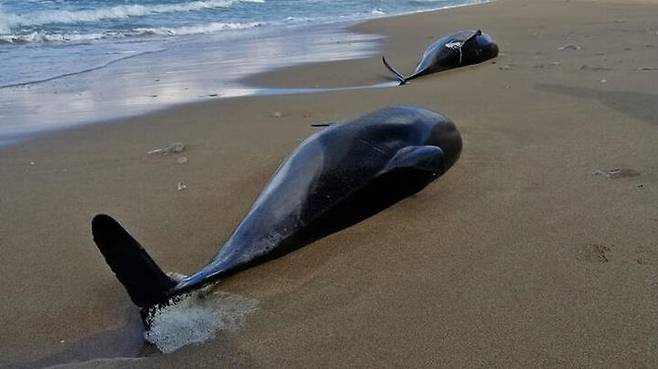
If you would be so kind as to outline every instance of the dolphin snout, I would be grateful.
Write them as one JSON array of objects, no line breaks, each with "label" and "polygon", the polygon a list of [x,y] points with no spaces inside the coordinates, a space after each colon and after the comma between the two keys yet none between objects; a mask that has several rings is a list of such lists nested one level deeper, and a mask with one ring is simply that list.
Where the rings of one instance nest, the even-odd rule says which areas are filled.
[{"label": "dolphin snout", "polygon": [[499,52],[499,48],[498,48],[497,44],[493,43],[490,46],[489,55],[490,53],[490,58],[493,58],[497,56]]},{"label": "dolphin snout", "polygon": [[454,124],[450,123],[438,136],[438,145],[443,152],[444,166],[444,171],[446,171],[453,166],[460,156],[462,148],[462,139],[460,134]]}]

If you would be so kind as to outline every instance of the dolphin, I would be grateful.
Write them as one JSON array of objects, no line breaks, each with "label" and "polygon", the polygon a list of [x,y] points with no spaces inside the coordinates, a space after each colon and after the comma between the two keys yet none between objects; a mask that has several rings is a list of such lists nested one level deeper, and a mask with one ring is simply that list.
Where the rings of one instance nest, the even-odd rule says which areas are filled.
[{"label": "dolphin", "polygon": [[404,76],[391,66],[383,56],[382,58],[383,62],[387,69],[392,72],[399,81],[401,85],[412,79],[428,74],[467,65],[481,63],[498,55],[498,47],[489,35],[481,32],[481,30],[468,30],[454,33],[441,38],[435,41],[426,49],[419,62],[413,74],[407,77]]},{"label": "dolphin", "polygon": [[149,314],[181,294],[204,286],[262,262],[282,256],[313,241],[354,224],[419,191],[447,171],[458,159],[462,146],[461,136],[452,121],[439,113],[413,106],[396,106],[381,109],[344,123],[333,124],[310,136],[283,162],[257,198],[251,208],[215,257],[204,267],[194,274],[177,279],[163,272],[143,248],[116,220],[105,214],[96,215],[92,221],[93,239],[111,269],[127,291],[134,304],[141,308],[142,316],[147,327]]}]

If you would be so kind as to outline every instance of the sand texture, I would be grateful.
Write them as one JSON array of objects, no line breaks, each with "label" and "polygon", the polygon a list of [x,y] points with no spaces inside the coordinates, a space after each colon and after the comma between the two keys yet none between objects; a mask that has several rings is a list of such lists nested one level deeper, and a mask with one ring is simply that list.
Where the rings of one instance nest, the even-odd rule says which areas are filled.
[{"label": "sand texture", "polygon": [[[436,37],[461,29],[480,28],[497,39],[502,54],[492,62],[423,77],[404,87],[365,89],[300,95],[234,98],[184,106],[144,116],[68,130],[0,151],[0,317],[0,368],[37,368],[60,364],[69,368],[658,368],[658,70],[658,7],[648,2],[502,0],[485,5],[376,20],[356,26],[358,31],[385,34],[382,51],[401,72],[412,71],[423,48]],[[257,307],[238,330],[222,332],[214,340],[164,355],[143,344],[138,313],[92,243],[89,226],[92,215],[102,212],[114,215],[138,238],[165,270],[194,273],[215,254],[281,161],[305,138],[317,130],[310,123],[347,119],[393,104],[414,104],[444,113],[455,121],[464,138],[463,156],[447,174],[420,193],[356,225],[284,257],[236,275],[220,285],[221,290],[257,301]],[[294,67],[256,76],[250,82],[271,87],[345,86],[379,83],[390,79],[378,56],[366,59]],[[146,155],[149,150],[174,142],[184,142],[185,152],[163,156]]]}]

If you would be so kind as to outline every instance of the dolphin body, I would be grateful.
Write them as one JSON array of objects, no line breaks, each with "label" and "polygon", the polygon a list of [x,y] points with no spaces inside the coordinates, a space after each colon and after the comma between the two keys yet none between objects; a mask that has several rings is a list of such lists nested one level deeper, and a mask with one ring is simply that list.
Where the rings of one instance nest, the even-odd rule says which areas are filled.
[{"label": "dolphin body", "polygon": [[209,264],[194,274],[177,280],[164,273],[136,240],[116,221],[107,215],[99,214],[92,221],[93,239],[115,275],[124,286],[133,302],[142,309],[142,316],[147,327],[149,314],[159,305],[168,303],[173,297],[226,277],[259,263],[282,256],[315,240],[356,223],[417,192],[448,170],[458,159],[462,146],[462,139],[454,124],[443,115],[410,105],[384,108],[342,124],[334,124],[310,136],[283,162],[228,240]]},{"label": "dolphin body", "polygon": [[392,72],[399,81],[401,85],[412,79],[428,74],[468,65],[480,63],[497,56],[498,54],[498,47],[489,35],[481,32],[481,30],[468,30],[454,33],[441,38],[432,43],[425,51],[420,60],[413,74],[407,77],[403,75],[390,65],[384,57],[382,59],[384,64],[388,70]]}]

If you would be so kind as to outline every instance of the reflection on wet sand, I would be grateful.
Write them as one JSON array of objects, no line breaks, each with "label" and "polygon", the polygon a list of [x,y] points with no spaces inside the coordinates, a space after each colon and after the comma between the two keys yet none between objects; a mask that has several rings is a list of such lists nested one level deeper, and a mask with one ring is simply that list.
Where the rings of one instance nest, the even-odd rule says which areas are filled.
[{"label": "reflection on wet sand", "polygon": [[236,81],[249,75],[291,65],[313,62],[343,60],[367,57],[376,51],[381,36],[351,33],[334,25],[302,30],[287,28],[265,34],[255,31],[237,33],[233,35],[208,35],[203,38],[179,38],[166,44],[163,51],[144,54],[110,64],[102,68],[31,84],[0,88],[0,144],[5,144],[36,133],[65,128],[81,124],[143,113],[177,104],[221,97],[232,97],[259,94],[281,94],[315,92],[323,89],[268,89],[247,87]]}]

